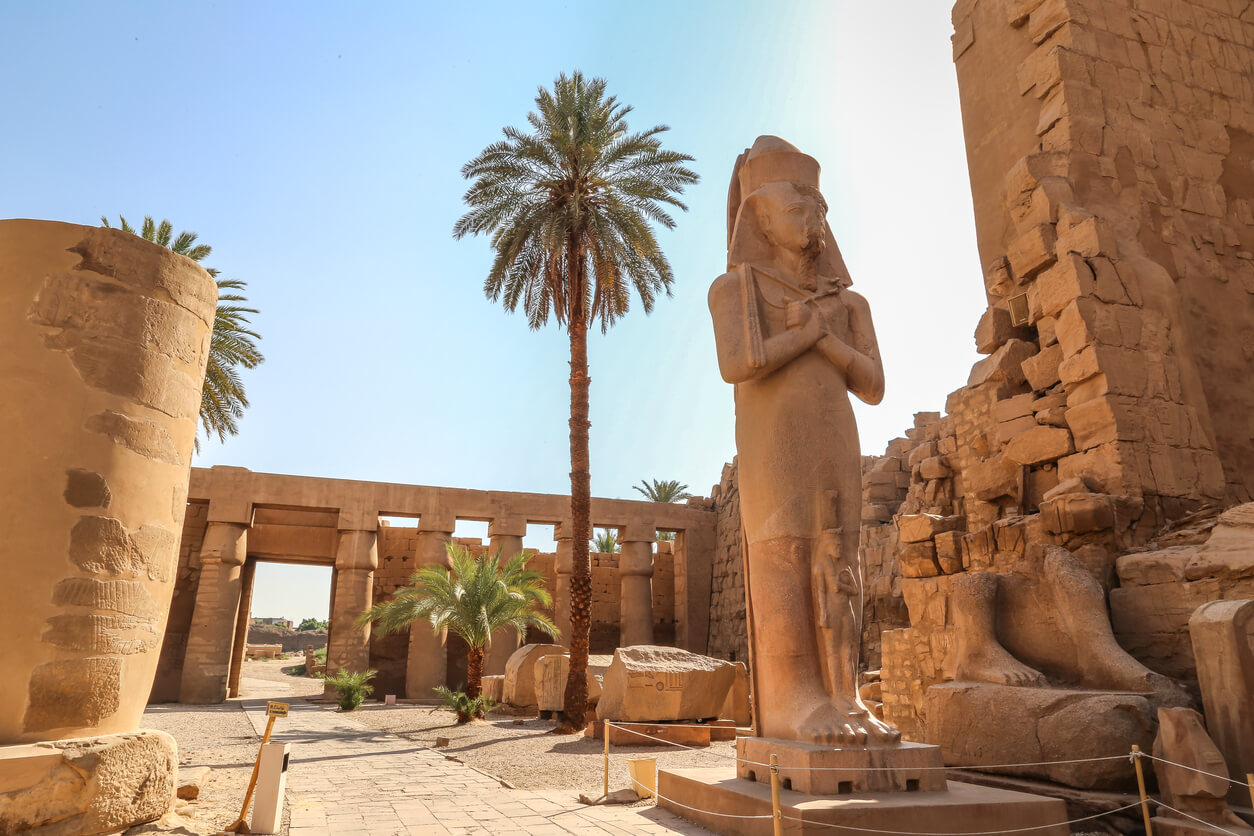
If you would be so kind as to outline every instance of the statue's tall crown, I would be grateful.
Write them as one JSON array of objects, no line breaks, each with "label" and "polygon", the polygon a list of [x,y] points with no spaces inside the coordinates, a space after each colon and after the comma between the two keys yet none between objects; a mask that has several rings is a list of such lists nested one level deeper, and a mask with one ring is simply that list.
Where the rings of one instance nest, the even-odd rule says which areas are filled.
[{"label": "statue's tall crown", "polygon": [[763,186],[773,182],[792,182],[819,188],[820,166],[816,159],[802,152],[792,144],[776,136],[766,135],[759,137],[747,152],[739,172],[740,196],[748,196]]}]

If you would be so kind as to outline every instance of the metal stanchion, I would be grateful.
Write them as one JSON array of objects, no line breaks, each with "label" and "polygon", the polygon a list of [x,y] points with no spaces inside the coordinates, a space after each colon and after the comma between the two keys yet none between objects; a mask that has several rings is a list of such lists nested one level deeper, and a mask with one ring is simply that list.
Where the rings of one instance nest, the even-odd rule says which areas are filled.
[{"label": "metal stanchion", "polygon": [[608,797],[609,793],[610,765],[609,755],[610,749],[610,724],[608,720],[603,723],[604,749],[604,772],[603,795]]},{"label": "metal stanchion", "polygon": [[1254,807],[1254,773],[1247,773],[1246,775],[1247,783],[1249,790],[1251,801],[1251,806]]},{"label": "metal stanchion", "polygon": [[1152,825],[1141,760],[1142,755],[1139,745],[1134,744],[1131,748],[1131,758],[1134,764],[1136,774],[1145,829],[1147,836],[1153,836]]},{"label": "metal stanchion", "polygon": [[778,763],[777,754],[770,754],[770,761],[771,793],[772,803],[774,836],[782,836],[782,814],[780,805]]}]

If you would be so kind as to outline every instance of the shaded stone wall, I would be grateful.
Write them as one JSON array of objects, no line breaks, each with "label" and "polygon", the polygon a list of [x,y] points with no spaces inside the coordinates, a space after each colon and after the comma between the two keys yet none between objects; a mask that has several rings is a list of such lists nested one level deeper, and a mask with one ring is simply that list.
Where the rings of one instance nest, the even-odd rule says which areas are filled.
[{"label": "shaded stone wall", "polygon": [[195,596],[200,574],[198,559],[208,522],[208,503],[188,503],[180,545],[176,581],[160,657],[149,702],[169,702],[178,700],[181,678],[181,669],[194,610]]},{"label": "shaded stone wall", "polygon": [[[619,646],[620,578],[618,571],[619,555],[592,552],[591,557],[593,594],[590,652],[594,654],[611,654]],[[390,599],[398,588],[406,585],[414,571],[415,556],[418,548],[417,529],[384,525],[379,530],[379,566],[375,574],[373,601],[377,603]],[[376,692],[404,694],[409,650],[409,632],[382,637],[372,631],[370,643],[370,666],[378,671]],[[654,560],[653,601],[655,644],[673,645],[675,634],[674,591],[674,558],[669,543],[659,543]],[[455,685],[465,680],[466,646],[452,635],[447,638],[447,683]],[[551,595],[556,595],[555,553],[533,553],[529,566],[545,576],[545,587]],[[477,538],[453,538],[456,542],[469,548],[476,555],[485,553],[490,547]],[[532,630],[526,640],[534,642],[550,641],[542,634]]]},{"label": "shaded stone wall", "polygon": [[744,582],[744,568],[736,465],[734,461],[724,465],[720,483],[711,489],[711,498],[717,512],[716,541],[712,569],[710,619],[709,655],[732,661],[749,661],[748,642],[746,624],[746,596]]}]

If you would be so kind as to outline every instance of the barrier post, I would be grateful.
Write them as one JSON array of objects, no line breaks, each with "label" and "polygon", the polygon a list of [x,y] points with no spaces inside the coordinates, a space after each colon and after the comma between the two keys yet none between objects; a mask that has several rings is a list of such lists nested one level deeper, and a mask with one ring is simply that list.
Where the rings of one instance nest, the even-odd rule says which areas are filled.
[{"label": "barrier post", "polygon": [[770,763],[771,791],[773,819],[773,828],[774,836],[782,836],[782,816],[780,804],[778,764],[777,754],[770,754]]},{"label": "barrier post", "polygon": [[608,797],[609,793],[609,787],[610,765],[609,757],[610,747],[610,723],[607,719],[603,724],[604,748],[604,790],[603,795]]},{"label": "barrier post", "polygon": [[1247,773],[1246,775],[1247,783],[1249,790],[1251,801],[1251,806],[1254,807],[1254,773]]},{"label": "barrier post", "polygon": [[1142,755],[1139,745],[1134,744],[1131,748],[1131,758],[1134,764],[1136,774],[1145,829],[1147,836],[1153,836],[1152,826],[1141,761]]}]

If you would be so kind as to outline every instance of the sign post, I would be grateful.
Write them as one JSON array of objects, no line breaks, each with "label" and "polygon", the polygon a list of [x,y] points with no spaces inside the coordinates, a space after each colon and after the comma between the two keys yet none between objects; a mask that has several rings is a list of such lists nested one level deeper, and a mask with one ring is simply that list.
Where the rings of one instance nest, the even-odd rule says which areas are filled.
[{"label": "sign post", "polygon": [[236,822],[226,828],[224,832],[247,834],[252,833],[246,822],[247,813],[255,790],[261,758],[261,752],[269,741],[276,717],[287,717],[290,705],[286,703],[276,702],[267,702],[266,709],[267,723],[259,751],[249,783],[239,817]]}]

